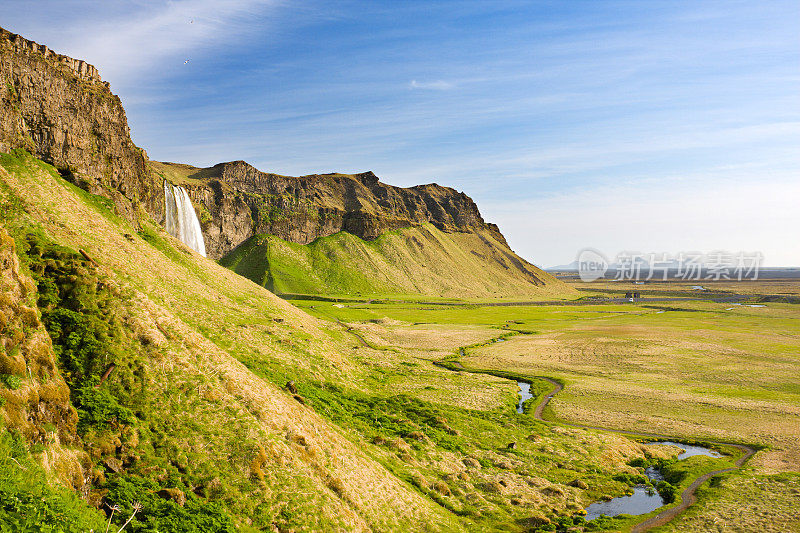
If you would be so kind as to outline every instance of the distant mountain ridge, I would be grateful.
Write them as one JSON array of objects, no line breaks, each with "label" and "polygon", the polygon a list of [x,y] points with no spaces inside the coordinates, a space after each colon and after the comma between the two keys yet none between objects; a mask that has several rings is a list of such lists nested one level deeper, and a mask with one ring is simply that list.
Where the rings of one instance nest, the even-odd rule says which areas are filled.
[{"label": "distant mountain ridge", "polygon": [[366,240],[373,240],[388,231],[430,223],[445,232],[487,231],[506,246],[506,242],[496,225],[484,221],[474,201],[465,194],[434,183],[407,188],[396,187],[382,183],[373,172],[354,174],[331,173],[292,177],[263,172],[243,161],[234,161],[203,169],[181,164],[150,162],[150,166],[156,174],[187,189],[194,202],[201,206],[201,221],[210,257],[220,258],[254,235],[265,234],[275,235],[289,242],[308,244],[319,238],[345,231]]},{"label": "distant mountain ridge", "polygon": [[[46,47],[0,28],[0,112],[0,151],[23,149],[57,168],[62,176],[89,192],[112,199],[116,212],[136,225],[149,218],[165,226],[165,181],[185,188],[199,217],[208,257],[219,260],[256,235],[273,235],[288,242],[305,245],[344,231],[369,242],[391,231],[430,224],[443,233],[470,233],[486,239],[468,247],[478,261],[453,262],[451,269],[467,268],[488,274],[498,268],[503,269],[501,279],[514,278],[535,287],[561,283],[515,255],[496,225],[484,221],[474,201],[464,193],[434,183],[407,188],[395,187],[382,183],[374,173],[345,174],[333,173],[291,177],[260,171],[244,161],[221,163],[209,168],[197,168],[190,165],[149,161],[146,153],[132,142],[125,112],[119,98],[111,93],[109,84],[101,79],[96,68],[83,61],[56,54]],[[414,242],[397,242],[397,246],[414,247]],[[375,271],[375,280],[388,274]],[[419,241],[433,246],[436,240]],[[425,250],[424,257],[436,252]]]}]

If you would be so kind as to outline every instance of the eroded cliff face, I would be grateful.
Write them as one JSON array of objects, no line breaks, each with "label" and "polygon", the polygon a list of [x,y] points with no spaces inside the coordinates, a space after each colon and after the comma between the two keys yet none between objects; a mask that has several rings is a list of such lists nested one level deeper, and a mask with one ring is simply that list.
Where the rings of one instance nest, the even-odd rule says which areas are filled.
[{"label": "eroded cliff face", "polygon": [[119,98],[110,91],[109,84],[101,80],[96,68],[83,61],[54,53],[47,47],[33,42],[0,28],[0,150],[25,149],[59,169],[65,177],[93,193],[106,196],[114,200],[118,212],[130,220],[136,221],[136,204],[142,204],[157,220],[163,217],[163,196],[161,184],[150,176],[146,166],[146,154],[131,141],[125,112]]},{"label": "eroded cliff face", "polygon": [[387,231],[429,223],[446,232],[468,232],[479,228],[490,231],[502,244],[506,242],[496,226],[484,222],[474,202],[463,193],[435,184],[404,188],[385,185],[371,172],[352,175],[332,174],[291,177],[262,172],[242,161],[223,163],[204,170],[186,165],[149,162],[145,152],[133,144],[121,100],[111,92],[108,83],[102,81],[96,68],[85,62],[54,53],[50,49],[0,28],[0,152],[22,147],[59,169],[64,177],[91,192],[113,199],[118,213],[135,223],[147,214],[163,226],[165,221],[164,180],[184,186],[189,192],[202,225],[208,256],[217,260],[255,234],[271,234],[302,245],[343,230],[371,241]]},{"label": "eroded cliff face", "polygon": [[367,240],[375,239],[386,231],[429,223],[446,232],[465,232],[481,229],[490,230],[502,243],[506,242],[495,225],[485,223],[472,199],[454,189],[434,184],[403,188],[383,184],[372,171],[354,175],[328,174],[291,177],[262,172],[242,160],[204,169],[169,163],[151,163],[156,172],[165,178],[179,181],[189,192],[200,216],[209,257],[222,257],[254,234],[271,234],[294,243],[307,244],[318,238],[345,231]]}]

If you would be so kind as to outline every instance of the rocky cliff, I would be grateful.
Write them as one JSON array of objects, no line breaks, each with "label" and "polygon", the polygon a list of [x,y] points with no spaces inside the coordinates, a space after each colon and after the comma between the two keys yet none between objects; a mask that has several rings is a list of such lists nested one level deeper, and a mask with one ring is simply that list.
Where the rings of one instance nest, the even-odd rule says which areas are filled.
[{"label": "rocky cliff", "polygon": [[131,140],[125,112],[120,101],[94,67],[85,62],[52,52],[49,48],[0,28],[0,151],[22,148],[58,168],[62,175],[90,192],[112,198],[119,213],[135,223],[148,214],[157,222],[164,224],[164,179],[187,188],[200,218],[209,257],[220,258],[255,234],[272,234],[291,242],[305,244],[343,230],[371,241],[387,231],[429,223],[446,232],[487,231],[504,246],[505,240],[495,225],[485,223],[473,201],[463,193],[435,184],[404,188],[382,184],[372,172],[351,175],[329,174],[292,177],[262,172],[241,160],[203,169],[186,165],[152,162]]},{"label": "rocky cliff", "polygon": [[131,221],[137,219],[136,205],[140,204],[157,219],[163,218],[163,195],[161,184],[151,177],[146,166],[147,155],[131,141],[125,112],[119,98],[110,91],[109,84],[101,80],[96,68],[86,62],[55,53],[48,48],[0,28],[0,152],[22,147],[55,167],[67,178],[91,192],[113,198],[118,211]]},{"label": "rocky cliff", "polygon": [[340,231],[346,231],[367,240],[373,240],[387,231],[429,223],[446,232],[467,232],[479,229],[490,231],[501,242],[506,243],[495,225],[485,223],[475,203],[466,195],[451,188],[433,184],[402,188],[383,184],[373,172],[354,174],[318,174],[299,177],[291,177],[262,172],[241,160],[203,169],[172,163],[150,163],[156,174],[187,189],[199,212],[209,257],[220,258],[254,234],[272,234],[290,242],[305,244]]}]

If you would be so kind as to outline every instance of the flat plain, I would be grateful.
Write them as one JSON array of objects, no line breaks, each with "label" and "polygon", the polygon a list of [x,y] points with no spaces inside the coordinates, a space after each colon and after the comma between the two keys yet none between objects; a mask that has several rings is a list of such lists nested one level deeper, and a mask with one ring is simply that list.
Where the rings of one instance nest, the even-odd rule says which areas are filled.
[{"label": "flat plain", "polygon": [[[384,301],[339,303],[302,301],[296,303],[314,315],[341,320],[371,344],[423,359],[455,362],[467,370],[505,373],[532,378],[554,377],[565,385],[545,409],[545,417],[551,420],[617,430],[668,435],[676,438],[731,442],[755,446],[760,450],[737,472],[714,478],[699,490],[699,502],[662,531],[800,531],[800,446],[800,305],[783,302],[783,297],[798,294],[798,281],[766,281],[745,283],[721,282],[701,295],[684,282],[635,288],[645,297],[669,294],[677,298],[704,297],[709,299],[626,304],[485,306],[481,301],[447,305]],[[608,291],[630,291],[634,285],[601,283],[595,289],[589,284],[574,284],[587,295],[615,296]],[[458,401],[459,395],[438,387],[439,394],[428,392],[426,399],[445,403]],[[711,300],[741,293],[747,297],[735,303]],[[491,392],[475,395],[488,406]]]}]

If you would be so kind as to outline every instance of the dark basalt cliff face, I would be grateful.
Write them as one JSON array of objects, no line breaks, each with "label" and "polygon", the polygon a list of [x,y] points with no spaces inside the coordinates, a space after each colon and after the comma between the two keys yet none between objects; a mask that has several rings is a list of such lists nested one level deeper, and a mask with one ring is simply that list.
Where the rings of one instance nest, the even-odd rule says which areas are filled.
[{"label": "dark basalt cliff face", "polygon": [[85,62],[54,53],[50,49],[0,28],[0,152],[22,147],[59,169],[63,176],[92,193],[112,198],[119,213],[135,223],[148,214],[157,222],[164,224],[164,179],[187,188],[201,221],[209,257],[220,258],[255,234],[271,234],[302,245],[343,230],[369,240],[387,231],[427,223],[449,232],[467,232],[479,228],[489,229],[502,243],[506,243],[496,226],[484,222],[474,202],[465,194],[434,184],[403,188],[382,184],[372,172],[352,175],[331,174],[290,177],[261,172],[243,161],[223,163],[204,170],[186,165],[150,162],[145,152],[133,144],[121,100],[112,93],[95,68]]},{"label": "dark basalt cliff face", "polygon": [[289,241],[304,244],[340,231],[346,231],[367,240],[375,239],[385,231],[429,223],[447,232],[468,231],[480,228],[488,229],[505,243],[496,226],[484,222],[475,204],[468,196],[453,189],[434,184],[403,188],[383,184],[371,171],[354,175],[328,174],[291,177],[262,172],[241,160],[203,169],[168,163],[151,163],[156,171],[166,178],[179,177],[199,211],[209,257],[220,258],[254,234],[272,234]]},{"label": "dark basalt cliff face", "polygon": [[85,62],[54,53],[47,47],[33,42],[0,28],[0,150],[25,149],[59,169],[64,176],[91,192],[112,198],[120,214],[133,221],[137,218],[136,205],[140,204],[158,219],[163,218],[163,194],[161,184],[151,177],[146,167],[146,154],[131,141],[125,112],[118,97],[111,93],[108,83],[102,81],[96,69]]}]

